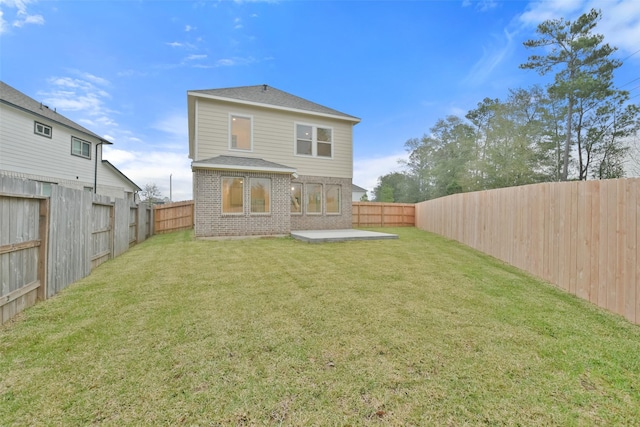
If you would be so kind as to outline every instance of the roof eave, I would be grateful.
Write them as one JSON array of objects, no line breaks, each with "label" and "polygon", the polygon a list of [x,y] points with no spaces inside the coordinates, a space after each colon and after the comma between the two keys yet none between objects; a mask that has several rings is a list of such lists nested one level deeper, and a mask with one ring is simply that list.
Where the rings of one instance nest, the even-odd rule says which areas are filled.
[{"label": "roof eave", "polygon": [[205,162],[192,162],[192,170],[197,169],[221,170],[228,171],[239,171],[262,172],[276,173],[287,174],[292,174],[297,172],[297,169],[293,168],[262,167],[256,166],[225,165],[207,163]]},{"label": "roof eave", "polygon": [[[0,103],[2,103],[6,105],[27,113],[45,120],[55,123],[68,129],[71,129],[75,131],[91,137],[96,138],[103,143],[110,144],[114,144],[107,140],[88,130],[84,130],[74,127],[55,119],[36,112],[28,108],[22,107],[4,99],[0,99]],[[66,118],[64,119],[71,121],[70,119]]]},{"label": "roof eave", "polygon": [[203,98],[247,105],[292,112],[305,114],[329,118],[347,121],[356,124],[362,120],[356,117],[345,115],[339,115],[317,112],[309,110],[299,109],[258,102],[249,101],[233,98],[218,96],[191,91],[189,91],[188,96],[200,97]]}]

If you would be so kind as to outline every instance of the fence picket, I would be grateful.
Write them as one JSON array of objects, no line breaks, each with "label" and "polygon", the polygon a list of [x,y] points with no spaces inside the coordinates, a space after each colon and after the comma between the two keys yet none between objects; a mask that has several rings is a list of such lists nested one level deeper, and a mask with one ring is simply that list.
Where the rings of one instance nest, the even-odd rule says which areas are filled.
[{"label": "fence picket", "polygon": [[[640,227],[640,178],[581,182],[548,183],[480,192],[469,195],[453,195],[416,204],[415,222],[417,227],[464,243],[542,278],[571,293],[618,314],[636,323],[640,323]],[[473,203],[475,208],[468,207],[468,203]]]}]

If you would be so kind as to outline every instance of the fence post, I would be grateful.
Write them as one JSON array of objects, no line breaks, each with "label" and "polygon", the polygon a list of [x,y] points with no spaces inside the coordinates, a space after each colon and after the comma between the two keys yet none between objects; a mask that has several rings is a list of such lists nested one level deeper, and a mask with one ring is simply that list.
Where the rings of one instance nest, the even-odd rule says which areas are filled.
[{"label": "fence post", "polygon": [[37,276],[40,281],[40,286],[37,291],[37,299],[42,301],[46,299],[47,294],[46,290],[47,284],[47,268],[49,224],[49,198],[40,200],[39,207],[39,234],[40,244],[38,256],[38,267]]}]

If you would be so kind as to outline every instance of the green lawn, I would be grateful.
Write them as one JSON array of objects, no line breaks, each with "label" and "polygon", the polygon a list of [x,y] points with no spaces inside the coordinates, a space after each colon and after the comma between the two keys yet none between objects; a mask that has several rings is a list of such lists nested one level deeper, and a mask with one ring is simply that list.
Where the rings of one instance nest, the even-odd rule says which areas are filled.
[{"label": "green lawn", "polygon": [[194,241],[190,232],[156,236],[104,265],[51,300],[27,310],[11,324],[0,327],[0,425],[457,425],[640,425],[640,328],[473,250],[413,228],[390,229],[401,236],[399,240],[307,244],[287,238],[214,241]]}]

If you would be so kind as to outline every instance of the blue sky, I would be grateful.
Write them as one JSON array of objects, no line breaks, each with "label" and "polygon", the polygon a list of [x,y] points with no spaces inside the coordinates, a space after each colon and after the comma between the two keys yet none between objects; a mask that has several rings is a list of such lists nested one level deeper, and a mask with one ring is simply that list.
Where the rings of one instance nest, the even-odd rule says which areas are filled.
[{"label": "blue sky", "polygon": [[604,13],[596,32],[604,34],[606,41],[620,49],[615,56],[625,60],[615,79],[635,96],[640,90],[640,45],[640,0],[556,0],[534,1],[461,0],[423,1],[110,1],[0,0],[0,79],[115,143],[103,155],[140,186],[155,182],[165,196],[169,196],[169,175],[173,182],[173,200],[191,199],[191,180],[186,113],[187,90],[265,84],[358,117],[363,121],[354,128],[354,183],[372,190],[379,176],[399,169],[398,160],[406,157],[404,142],[427,133],[437,120],[452,114],[462,116],[484,98],[503,98],[510,89],[546,83],[542,76],[517,68],[530,55],[521,42],[534,37],[537,24],[548,18],[573,19],[594,6]]}]

